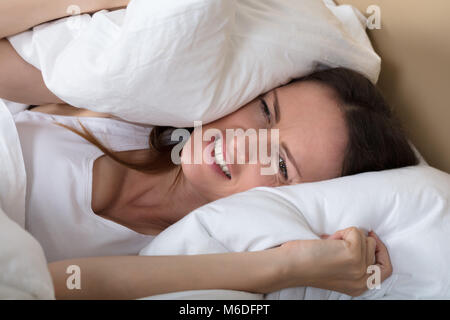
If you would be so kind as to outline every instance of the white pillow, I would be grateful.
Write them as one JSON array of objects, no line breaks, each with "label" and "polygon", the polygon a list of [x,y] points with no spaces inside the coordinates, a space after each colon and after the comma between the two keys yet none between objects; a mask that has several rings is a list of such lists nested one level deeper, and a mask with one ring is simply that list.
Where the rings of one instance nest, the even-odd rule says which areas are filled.
[{"label": "white pillow", "polygon": [[263,294],[257,294],[240,291],[228,290],[190,290],[188,291],[182,291],[170,293],[155,295],[148,297],[141,298],[141,300],[263,300]]},{"label": "white pillow", "polygon": [[0,207],[0,300],[9,299],[53,299],[55,298],[52,280],[47,265],[43,250],[39,243],[33,237],[5,214]]},{"label": "white pillow", "polygon": [[26,183],[26,175],[24,162],[19,138],[13,118],[9,109],[2,99],[0,99],[0,188],[0,207],[8,214],[11,219],[17,223],[23,228],[25,227],[25,205]]},{"label": "white pillow", "polygon": [[[145,255],[188,254],[252,251],[270,248],[295,239],[317,239],[320,234],[332,234],[337,230],[352,226],[375,231],[388,248],[394,269],[393,275],[383,283],[381,289],[368,290],[361,298],[375,299],[450,298],[450,202],[450,175],[426,165],[359,174],[326,181],[274,188],[260,187],[213,202],[194,211],[156,237],[140,254]],[[287,289],[267,295],[268,299],[346,299],[351,297],[333,292],[309,287]]]},{"label": "white pillow", "polygon": [[25,207],[26,175],[19,138],[11,114],[0,98],[0,221],[0,299],[54,299],[54,289],[42,247],[29,233],[24,230],[25,218]]},{"label": "white pillow", "polygon": [[293,78],[308,74],[319,65],[348,67],[359,71],[376,83],[380,68],[380,58],[373,50],[365,32],[365,19],[349,6],[336,7],[332,1],[304,0],[168,0],[162,1],[132,0],[126,11],[101,11],[92,16],[86,15],[64,19],[38,26],[31,30],[8,39],[24,59],[41,70],[46,84],[51,91],[71,105],[112,114],[129,121],[158,125],[193,126],[193,120],[213,121],[234,111],[262,93],[284,84]]}]

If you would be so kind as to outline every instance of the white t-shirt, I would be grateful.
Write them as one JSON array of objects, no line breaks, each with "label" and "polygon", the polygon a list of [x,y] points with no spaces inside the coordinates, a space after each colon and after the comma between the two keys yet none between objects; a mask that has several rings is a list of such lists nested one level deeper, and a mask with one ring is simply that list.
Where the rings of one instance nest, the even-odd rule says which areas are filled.
[{"label": "white t-shirt", "polygon": [[149,137],[152,127],[105,118],[60,116],[30,111],[23,111],[13,115],[21,142],[27,177],[26,212],[26,228],[41,244],[49,262],[80,257],[119,255],[135,255],[152,240],[154,236],[143,235],[115,222],[103,218],[94,213],[91,206],[93,166],[94,161],[104,154],[98,148],[69,130],[55,124],[55,121],[81,130],[78,120],[101,142],[115,151],[135,150],[149,147]]}]

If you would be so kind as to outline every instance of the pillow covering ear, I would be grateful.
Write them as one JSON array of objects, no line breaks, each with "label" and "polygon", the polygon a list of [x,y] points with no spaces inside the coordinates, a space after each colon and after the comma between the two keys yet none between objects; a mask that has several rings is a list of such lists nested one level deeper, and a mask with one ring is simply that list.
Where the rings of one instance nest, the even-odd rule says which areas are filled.
[{"label": "pillow covering ear", "polygon": [[380,68],[380,58],[373,50],[365,32],[364,17],[349,6],[336,6],[332,1],[306,0],[168,0],[162,1],[132,0],[126,10],[109,12],[104,10],[94,14],[70,17],[38,26],[32,30],[9,38],[16,51],[27,61],[42,71],[44,80],[49,89],[61,99],[74,106],[111,114],[129,121],[157,125],[192,127],[195,120],[210,122],[231,113],[262,93],[286,83],[292,79],[313,72],[318,65],[347,67],[360,72],[376,83]]}]

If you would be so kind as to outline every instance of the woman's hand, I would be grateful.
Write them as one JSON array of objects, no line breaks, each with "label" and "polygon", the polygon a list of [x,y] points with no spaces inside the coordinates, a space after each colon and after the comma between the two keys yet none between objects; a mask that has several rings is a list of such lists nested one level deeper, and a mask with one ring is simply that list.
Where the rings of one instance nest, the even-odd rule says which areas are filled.
[{"label": "woman's hand", "polygon": [[323,240],[307,240],[291,241],[282,245],[280,249],[285,250],[285,255],[291,261],[287,264],[290,266],[286,273],[287,277],[291,283],[287,286],[291,287],[303,285],[340,292],[355,297],[361,295],[368,289],[367,279],[372,275],[366,272],[369,265],[377,265],[380,269],[382,282],[392,274],[392,267],[387,249],[378,237],[372,232],[367,236],[359,229],[352,227],[337,232],[331,236],[322,237]]}]

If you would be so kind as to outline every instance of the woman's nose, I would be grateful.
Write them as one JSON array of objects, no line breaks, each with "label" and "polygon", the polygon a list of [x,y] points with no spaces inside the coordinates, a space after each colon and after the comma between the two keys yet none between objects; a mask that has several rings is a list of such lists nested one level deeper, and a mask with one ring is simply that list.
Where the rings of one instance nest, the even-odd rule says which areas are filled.
[{"label": "woman's nose", "polygon": [[[228,160],[229,161],[234,164],[255,164],[259,163],[260,151],[270,150],[270,138],[268,137],[270,133],[265,129],[251,129],[235,128],[232,130],[227,130],[226,137]],[[265,130],[268,132],[261,132],[261,130]]]}]

